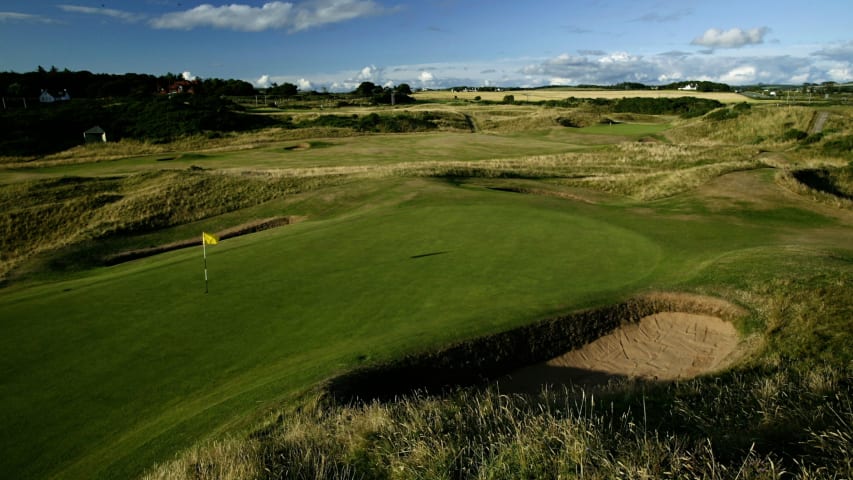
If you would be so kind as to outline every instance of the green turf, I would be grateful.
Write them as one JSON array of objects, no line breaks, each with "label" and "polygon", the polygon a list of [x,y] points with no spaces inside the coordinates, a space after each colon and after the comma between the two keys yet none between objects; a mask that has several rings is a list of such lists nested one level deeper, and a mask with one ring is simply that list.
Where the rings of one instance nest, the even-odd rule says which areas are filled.
[{"label": "green turf", "polygon": [[652,135],[666,130],[671,127],[667,124],[650,124],[628,123],[616,123],[612,124],[601,124],[582,128],[575,130],[579,133],[598,134],[612,135],[635,136]]},{"label": "green turf", "polygon": [[704,218],[689,221],[664,215],[639,216],[622,206],[598,206],[427,180],[399,182],[385,196],[394,200],[362,208],[358,213],[303,223],[226,241],[209,248],[210,294],[204,295],[201,249],[184,250],[97,271],[75,280],[5,290],[0,300],[1,373],[0,409],[7,432],[0,441],[0,469],[21,478],[58,475],[66,478],[124,476],[136,473],[220,427],[296,393],[343,368],[502,329],[577,308],[603,304],[647,288],[676,284],[695,277],[708,262],[729,252],[773,243],[774,233],[760,226],[727,226],[724,221]]},{"label": "green turf", "polygon": [[[36,278],[45,282],[34,286],[15,285],[0,291],[0,420],[0,472],[18,478],[121,478],[132,476],[212,433],[245,421],[345,368],[496,331],[574,309],[605,304],[645,290],[734,282],[737,273],[718,280],[708,266],[736,264],[739,273],[766,266],[766,257],[779,255],[796,234],[818,247],[838,245],[850,234],[835,219],[820,215],[798,203],[780,203],[758,209],[746,201],[722,209],[703,197],[687,194],[639,206],[625,199],[595,205],[549,197],[490,190],[472,181],[384,178],[326,188],[137,237],[119,236],[82,245],[88,249],[111,251],[140,246],[141,239],[154,245],[228,227],[248,220],[283,215],[309,215],[310,221],[222,242],[209,249],[210,293],[205,296],[200,248],[173,252],[123,265],[73,275],[50,271]],[[354,166],[426,161],[470,161],[554,153],[658,133],[668,125],[618,124],[575,129],[559,128],[511,134],[432,134],[371,136],[310,141],[308,149],[286,149],[300,141],[272,144],[246,151],[157,155],[106,162],[0,172],[0,176],[105,176],[171,168],[300,168]],[[765,182],[772,182],[772,174],[758,172]]]},{"label": "green turf", "polygon": [[[169,155],[161,154],[90,163],[80,163],[37,168],[0,169],[0,183],[32,178],[63,176],[96,176],[124,175],[146,171],[168,169],[185,170],[194,166],[208,169],[237,168],[263,169],[365,166],[377,166],[407,162],[442,161],[473,161],[561,153],[574,149],[583,149],[593,142],[566,129],[553,129],[542,132],[514,134],[462,134],[450,132],[386,135],[372,135],[305,141],[279,142],[247,150],[205,154],[189,153]],[[306,149],[288,149],[303,142],[311,145]]]}]

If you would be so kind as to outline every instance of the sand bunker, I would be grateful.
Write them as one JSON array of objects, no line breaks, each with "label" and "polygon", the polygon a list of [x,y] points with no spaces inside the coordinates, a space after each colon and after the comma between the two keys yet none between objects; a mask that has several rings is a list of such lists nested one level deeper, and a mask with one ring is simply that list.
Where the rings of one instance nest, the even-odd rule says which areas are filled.
[{"label": "sand bunker", "polygon": [[717,317],[697,314],[673,312],[662,312],[642,318],[638,323],[626,325],[584,346],[542,363],[519,369],[500,381],[500,389],[507,391],[539,391],[543,385],[579,384],[602,384],[614,379],[672,380],[689,378],[723,368],[734,360],[740,337],[732,324]]},{"label": "sand bunker", "polygon": [[311,144],[303,142],[298,144],[285,147],[284,148],[285,151],[302,151],[311,148]]}]

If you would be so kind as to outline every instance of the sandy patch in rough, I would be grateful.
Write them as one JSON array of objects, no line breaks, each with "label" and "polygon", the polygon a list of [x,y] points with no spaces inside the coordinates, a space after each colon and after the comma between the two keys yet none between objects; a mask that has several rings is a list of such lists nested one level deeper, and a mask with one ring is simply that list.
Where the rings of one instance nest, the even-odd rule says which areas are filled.
[{"label": "sandy patch in rough", "polygon": [[626,325],[584,346],[542,363],[520,369],[499,382],[502,390],[513,391],[539,391],[543,385],[580,384],[602,384],[614,379],[673,380],[691,378],[701,374],[716,371],[728,365],[736,358],[739,342],[738,332],[731,323],[714,316],[676,312],[664,312],[642,318],[638,323]]}]

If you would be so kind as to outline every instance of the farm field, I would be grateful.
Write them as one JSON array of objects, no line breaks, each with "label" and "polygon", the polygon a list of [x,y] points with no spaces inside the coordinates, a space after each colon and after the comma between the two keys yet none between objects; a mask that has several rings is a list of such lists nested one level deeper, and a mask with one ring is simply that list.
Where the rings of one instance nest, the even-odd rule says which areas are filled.
[{"label": "farm field", "polygon": [[[727,300],[746,312],[733,320],[745,353],[732,369],[744,378],[765,371],[774,378],[809,369],[825,373],[819,390],[840,409],[849,401],[853,214],[849,181],[850,153],[833,145],[852,134],[853,113],[843,107],[832,112],[824,136],[808,144],[786,132],[809,129],[813,109],[754,107],[744,113],[727,106],[720,118],[604,114],[523,106],[456,107],[420,104],[402,111],[439,111],[469,119],[472,130],[359,134],[331,129],[304,135],[274,130],[221,141],[214,150],[166,150],[135,144],[133,154],[121,155],[122,145],[82,148],[68,156],[0,164],[0,201],[6,210],[0,310],[0,426],[0,470],[18,478],[130,478],[152,472],[152,478],[188,476],[213,449],[207,442],[224,437],[251,453],[260,429],[288,429],[291,412],[315,403],[320,383],[355,369],[380,364],[592,308],[601,308],[654,292],[684,292]],[[206,248],[210,292],[205,293],[201,244],[106,267],[110,255],[196,238],[266,218],[295,218],[285,226],[225,239]],[[245,478],[258,477],[269,458],[247,454]],[[360,464],[346,451],[332,458],[328,462],[350,462],[340,477],[356,476]],[[558,120],[570,116],[591,122],[579,128],[561,127]],[[771,451],[775,432],[750,439]],[[651,402],[670,403],[669,393],[649,393]],[[824,183],[802,184],[806,171]],[[531,92],[575,96],[583,92]],[[359,419],[364,410],[341,413]],[[212,456],[211,465],[231,459]],[[826,429],[842,428],[826,419]],[[383,116],[398,110],[376,109]]]}]

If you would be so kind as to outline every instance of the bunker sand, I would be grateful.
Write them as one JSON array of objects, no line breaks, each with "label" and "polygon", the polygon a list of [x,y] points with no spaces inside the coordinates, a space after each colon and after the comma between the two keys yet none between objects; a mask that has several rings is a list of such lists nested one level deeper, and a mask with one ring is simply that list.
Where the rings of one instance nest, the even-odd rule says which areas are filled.
[{"label": "bunker sand", "polygon": [[586,385],[602,384],[615,379],[637,379],[655,381],[665,381],[690,378],[718,370],[732,363],[738,356],[740,339],[734,325],[715,316],[678,312],[663,312],[644,317],[637,323],[625,325],[590,343],[545,362],[517,370],[499,382],[502,391],[537,392],[544,386],[573,384]]}]

